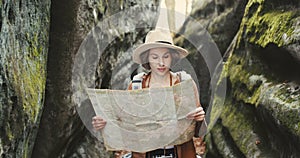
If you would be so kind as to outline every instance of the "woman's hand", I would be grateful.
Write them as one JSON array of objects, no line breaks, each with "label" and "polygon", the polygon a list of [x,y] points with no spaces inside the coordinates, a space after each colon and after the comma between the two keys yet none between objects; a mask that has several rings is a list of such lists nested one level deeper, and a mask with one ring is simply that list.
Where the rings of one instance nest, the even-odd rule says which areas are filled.
[{"label": "woman's hand", "polygon": [[103,129],[105,127],[106,123],[106,122],[102,117],[98,116],[94,116],[92,119],[92,124],[94,129],[98,131],[99,130]]},{"label": "woman's hand", "polygon": [[197,121],[203,121],[205,117],[205,113],[202,107],[199,107],[197,108],[189,113],[188,113],[186,117],[187,119],[191,119]]}]

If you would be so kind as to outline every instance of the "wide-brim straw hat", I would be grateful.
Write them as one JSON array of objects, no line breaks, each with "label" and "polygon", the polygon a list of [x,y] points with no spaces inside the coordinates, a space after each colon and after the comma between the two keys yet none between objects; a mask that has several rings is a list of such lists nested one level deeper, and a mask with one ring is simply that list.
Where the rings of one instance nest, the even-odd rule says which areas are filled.
[{"label": "wide-brim straw hat", "polygon": [[183,58],[187,56],[188,55],[188,51],[185,49],[178,46],[174,45],[171,35],[170,31],[166,29],[156,29],[149,32],[148,33],[145,40],[145,43],[136,48],[133,52],[133,56],[132,54],[133,60],[134,62],[140,64],[144,64],[141,60],[140,55],[146,51],[153,48],[170,48],[176,50],[179,54],[180,58]]}]

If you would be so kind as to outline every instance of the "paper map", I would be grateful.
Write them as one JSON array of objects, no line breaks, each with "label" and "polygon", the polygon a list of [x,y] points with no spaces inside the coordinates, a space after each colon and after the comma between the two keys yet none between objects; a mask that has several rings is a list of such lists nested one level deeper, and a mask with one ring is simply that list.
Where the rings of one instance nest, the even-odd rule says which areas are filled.
[{"label": "paper map", "polygon": [[88,94],[95,110],[96,114],[104,118],[107,122],[106,126],[101,132],[107,150],[125,150],[139,152],[144,152],[167,146],[181,144],[190,140],[194,134],[195,121],[186,119],[186,115],[190,112],[196,109],[196,102],[192,80],[186,80],[172,87],[156,88],[149,88],[137,90],[120,90],[98,89],[87,89]]}]

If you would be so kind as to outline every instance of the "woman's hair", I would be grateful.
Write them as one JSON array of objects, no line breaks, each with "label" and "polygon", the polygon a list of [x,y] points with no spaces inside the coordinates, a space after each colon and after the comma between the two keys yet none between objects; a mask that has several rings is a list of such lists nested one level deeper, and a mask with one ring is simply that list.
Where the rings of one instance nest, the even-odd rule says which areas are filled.
[{"label": "woman's hair", "polygon": [[142,53],[141,53],[140,57],[142,65],[145,69],[150,70],[151,68],[150,69],[149,58],[149,50],[146,51]]},{"label": "woman's hair", "polygon": [[[150,69],[149,58],[149,53],[150,49],[146,51],[141,54],[140,57],[142,65],[145,69],[150,70],[151,68]],[[180,57],[179,53],[177,53],[179,52],[173,49],[169,48],[168,49],[172,59],[170,68],[171,68],[179,61]]]}]

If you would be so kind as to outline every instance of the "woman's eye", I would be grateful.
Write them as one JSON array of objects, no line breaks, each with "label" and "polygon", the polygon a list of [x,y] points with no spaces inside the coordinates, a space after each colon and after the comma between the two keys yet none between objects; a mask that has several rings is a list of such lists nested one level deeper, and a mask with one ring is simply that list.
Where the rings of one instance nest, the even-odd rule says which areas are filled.
[{"label": "woman's eye", "polygon": [[162,57],[166,58],[169,58],[169,55],[165,55]]},{"label": "woman's eye", "polygon": [[158,59],[158,57],[156,56],[152,56],[152,59]]}]

